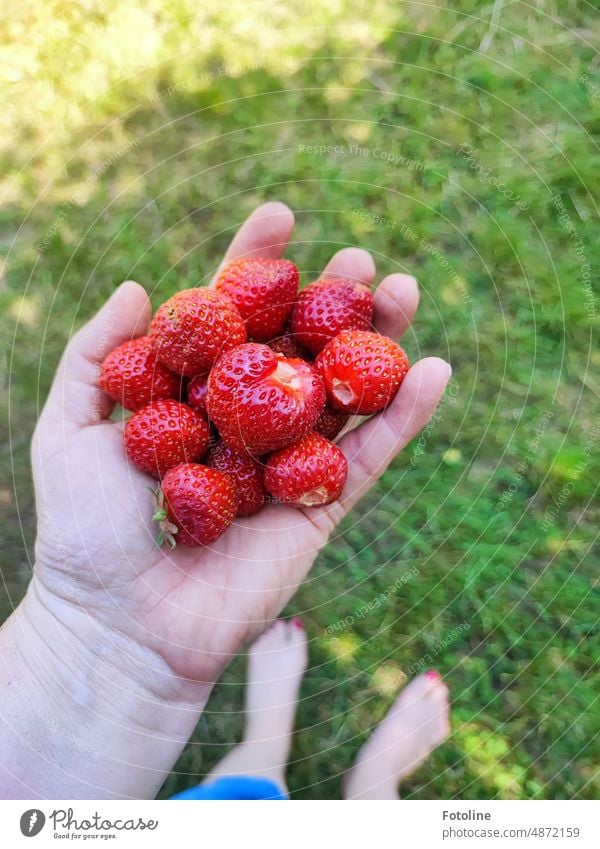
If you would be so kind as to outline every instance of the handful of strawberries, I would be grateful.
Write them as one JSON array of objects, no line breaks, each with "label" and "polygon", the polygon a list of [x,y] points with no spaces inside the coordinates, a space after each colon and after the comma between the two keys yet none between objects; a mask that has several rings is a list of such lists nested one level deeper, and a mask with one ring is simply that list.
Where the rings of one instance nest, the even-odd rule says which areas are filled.
[{"label": "handful of strawberries", "polygon": [[148,335],[123,343],[109,354],[101,367],[100,386],[110,397],[134,413],[125,425],[124,444],[128,460],[160,481],[153,518],[159,523],[158,544],[198,546],[211,543],[224,533],[236,516],[247,517],[257,513],[268,500],[306,507],[325,505],[339,498],[347,478],[347,461],[339,447],[332,443],[351,415],[370,415],[381,411],[392,401],[410,366],[403,350],[391,340],[372,331],[373,295],[368,286],[348,279],[322,278],[298,293],[299,269],[287,259],[250,259],[232,261],[221,271],[214,289],[194,288],[179,292],[156,310]]}]

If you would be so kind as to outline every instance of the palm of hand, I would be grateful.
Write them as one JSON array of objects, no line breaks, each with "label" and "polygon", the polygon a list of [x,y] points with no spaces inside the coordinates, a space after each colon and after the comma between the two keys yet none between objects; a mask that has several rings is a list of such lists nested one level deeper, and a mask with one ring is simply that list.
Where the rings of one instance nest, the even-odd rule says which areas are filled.
[{"label": "palm of hand", "polygon": [[[212,546],[202,549],[158,550],[155,544],[149,478],[127,463],[122,446],[122,426],[107,419],[111,406],[97,387],[98,366],[106,352],[97,352],[97,335],[109,315],[112,331],[109,347],[146,329],[149,307],[146,294],[135,284],[126,284],[72,341],[66,353],[36,433],[33,450],[34,472],[40,519],[37,546],[37,579],[49,598],[63,598],[88,612],[95,620],[161,656],[178,678],[212,682],[235,653],[278,614],[300,583],[337,522],[374,482],[397,452],[429,419],[449,377],[447,365],[438,359],[423,360],[412,368],[389,410],[343,437],[341,446],[350,462],[349,477],[341,502],[328,507],[300,509],[271,505],[250,519],[239,520]],[[251,254],[277,256],[283,252],[294,219],[281,204],[265,204],[246,222],[231,246],[226,259]],[[381,332],[398,336],[412,319],[417,302],[414,280],[403,275],[392,275],[382,282],[376,294],[376,316]],[[326,272],[371,282],[374,270],[368,253],[348,248],[334,256]]]},{"label": "palm of hand", "polygon": [[[152,521],[151,479],[131,466],[124,456],[121,428],[106,422],[79,432],[72,438],[67,461],[60,451],[47,465],[44,476],[48,482],[46,500],[53,505],[51,521],[40,521],[38,541],[38,577],[54,594],[63,596],[102,617],[111,628],[117,628],[161,654],[179,677],[196,680],[212,680],[231,656],[262,629],[276,611],[282,608],[311,564],[317,552],[327,540],[329,523],[323,513],[313,518],[296,508],[269,505],[259,515],[236,522],[214,545],[203,549],[155,547],[156,526]],[[84,478],[74,470],[86,467]]]}]

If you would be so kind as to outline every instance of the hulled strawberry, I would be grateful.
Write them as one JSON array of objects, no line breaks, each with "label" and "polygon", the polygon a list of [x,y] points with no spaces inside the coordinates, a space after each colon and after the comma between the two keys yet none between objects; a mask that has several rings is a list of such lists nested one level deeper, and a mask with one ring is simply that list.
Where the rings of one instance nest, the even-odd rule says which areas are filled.
[{"label": "hulled strawberry", "polygon": [[224,442],[234,450],[258,455],[281,448],[295,441],[312,429],[324,405],[325,393],[323,382],[311,365],[300,359],[289,359],[274,353],[268,346],[255,343],[247,343],[221,356],[210,373],[208,384],[207,405],[209,416],[216,426]]},{"label": "hulled strawberry", "polygon": [[165,540],[172,548],[177,543],[193,547],[197,547],[209,544],[217,540],[233,522],[237,507],[237,497],[234,484],[230,477],[216,469],[193,463],[185,463],[170,469],[165,475],[156,496],[156,511],[153,517],[159,524],[157,544],[161,545]]},{"label": "hulled strawberry", "polygon": [[208,448],[210,437],[210,429],[205,419],[186,405],[176,401],[166,399],[151,403],[134,414],[126,423],[124,434],[124,446],[128,457],[139,469],[160,478],[171,468],[180,464],[200,459]]},{"label": "hulled strawberry", "polygon": [[364,284],[349,279],[323,278],[311,284],[300,292],[293,309],[290,323],[295,339],[316,356],[330,340],[344,330],[369,330],[372,324],[373,314],[373,295],[370,289]]},{"label": "hulled strawberry", "polygon": [[237,516],[248,517],[258,512],[264,504],[267,493],[264,485],[262,465],[247,453],[239,453],[229,448],[224,442],[220,442],[211,449],[208,460],[208,465],[230,476],[234,483],[238,498]]},{"label": "hulled strawberry", "polygon": [[187,386],[187,402],[190,407],[203,415],[207,417],[206,397],[207,391],[208,375],[197,375],[190,380]]},{"label": "hulled strawberry", "polygon": [[409,368],[409,362],[403,349],[388,338],[372,332],[354,331],[345,331],[330,341],[316,359],[315,367],[325,382],[328,404],[335,410],[351,414],[369,415],[379,412],[389,405],[395,396]]},{"label": "hulled strawberry", "polygon": [[346,424],[349,418],[348,414],[335,410],[326,404],[321,413],[315,425],[315,431],[328,439],[328,440],[333,441],[341,431]]},{"label": "hulled strawberry", "polygon": [[227,297],[214,291],[193,287],[179,292],[159,307],[151,322],[150,333],[158,359],[177,374],[189,376],[208,372],[219,355],[245,341],[246,333],[242,317]]},{"label": "hulled strawberry", "polygon": [[258,258],[235,260],[224,267],[216,281],[216,290],[230,298],[245,321],[248,338],[264,343],[282,331],[291,311],[297,294],[299,278],[298,270],[294,263],[286,259],[264,259]]},{"label": "hulled strawberry", "polygon": [[150,336],[143,336],[120,344],[107,356],[102,365],[99,381],[100,387],[116,402],[128,410],[136,411],[155,400],[178,397],[180,386],[180,377],[172,372],[157,359]]},{"label": "hulled strawberry", "polygon": [[270,493],[280,501],[301,506],[318,506],[328,504],[340,497],[347,475],[347,461],[341,450],[327,439],[313,431],[297,442],[270,455],[265,465],[265,484]]}]

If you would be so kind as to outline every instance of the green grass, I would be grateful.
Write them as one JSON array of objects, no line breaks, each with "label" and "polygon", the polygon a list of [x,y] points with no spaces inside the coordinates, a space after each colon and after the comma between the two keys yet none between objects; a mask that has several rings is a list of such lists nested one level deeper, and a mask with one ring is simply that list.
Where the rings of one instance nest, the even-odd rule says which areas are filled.
[{"label": "green grass", "polygon": [[[361,243],[374,253],[380,275],[399,269],[414,272],[422,284],[422,306],[405,343],[411,358],[430,353],[448,358],[454,367],[452,390],[424,437],[396,461],[324,553],[288,611],[303,615],[310,637],[310,669],[304,681],[289,779],[293,795],[303,798],[337,797],[340,776],[406,676],[430,663],[442,671],[452,691],[453,736],[405,786],[404,796],[416,798],[588,798],[597,796],[597,608],[598,438],[598,352],[591,343],[599,305],[581,277],[588,263],[594,285],[600,258],[594,194],[598,191],[600,82],[596,68],[597,16],[586,2],[488,4],[465,0],[451,4],[381,3],[228,4],[226,12],[203,13],[187,0],[106,1],[83,12],[78,4],[38,2],[10,17],[4,73],[11,101],[2,116],[0,244],[0,321],[5,350],[0,541],[4,586],[0,601],[3,616],[18,602],[28,581],[36,526],[27,448],[36,417],[71,327],[87,319],[122,278],[139,279],[157,304],[178,288],[207,280],[234,230],[257,203],[276,196],[295,209],[298,229],[288,252],[309,282],[335,249]],[[169,795],[201,777],[240,734],[244,665],[239,658],[226,673],[162,795]],[[306,147],[339,145],[338,152],[313,153]],[[496,6],[502,7],[496,28],[489,21]]]}]

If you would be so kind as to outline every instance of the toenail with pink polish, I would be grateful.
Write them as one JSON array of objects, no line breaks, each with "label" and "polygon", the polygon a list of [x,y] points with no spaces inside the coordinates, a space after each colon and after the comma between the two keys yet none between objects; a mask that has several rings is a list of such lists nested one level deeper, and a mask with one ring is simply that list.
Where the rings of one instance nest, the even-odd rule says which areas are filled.
[{"label": "toenail with pink polish", "polygon": [[428,670],[426,674],[426,678],[430,680],[439,680],[441,677],[439,673],[435,670]]},{"label": "toenail with pink polish", "polygon": [[302,620],[298,617],[294,617],[292,620],[292,623],[295,627],[303,630],[304,628]]}]

